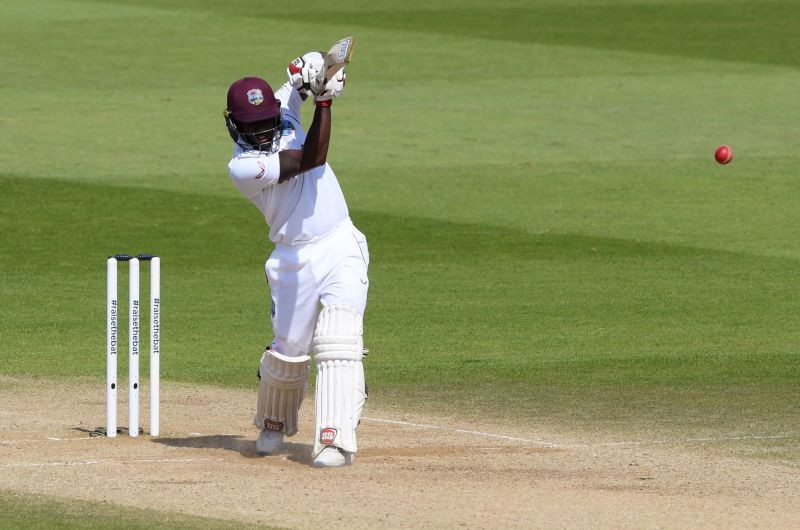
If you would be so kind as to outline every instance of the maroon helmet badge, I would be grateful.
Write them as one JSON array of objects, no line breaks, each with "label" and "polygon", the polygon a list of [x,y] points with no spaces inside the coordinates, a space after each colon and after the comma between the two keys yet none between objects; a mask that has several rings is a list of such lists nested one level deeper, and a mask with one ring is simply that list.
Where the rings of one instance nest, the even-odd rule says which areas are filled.
[{"label": "maroon helmet badge", "polygon": [[248,102],[253,105],[257,106],[261,104],[264,100],[263,94],[261,90],[257,88],[253,88],[247,92]]}]

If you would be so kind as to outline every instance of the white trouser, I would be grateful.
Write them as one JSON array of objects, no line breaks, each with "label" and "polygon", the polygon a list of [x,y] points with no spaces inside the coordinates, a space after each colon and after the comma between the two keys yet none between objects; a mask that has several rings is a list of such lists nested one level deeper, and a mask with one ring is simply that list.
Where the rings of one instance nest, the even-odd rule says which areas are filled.
[{"label": "white trouser", "polygon": [[274,338],[272,349],[290,357],[310,354],[320,307],[338,304],[352,307],[363,316],[367,299],[369,254],[365,236],[356,228],[348,218],[340,223],[333,231],[314,243],[299,245],[277,245],[266,262],[265,269],[272,297],[272,323]]}]

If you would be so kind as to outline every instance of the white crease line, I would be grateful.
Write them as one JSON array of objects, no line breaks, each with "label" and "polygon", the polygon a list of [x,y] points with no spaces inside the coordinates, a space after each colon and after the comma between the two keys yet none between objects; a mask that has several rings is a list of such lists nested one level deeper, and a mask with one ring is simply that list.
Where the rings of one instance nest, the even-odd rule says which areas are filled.
[{"label": "white crease line", "polygon": [[424,429],[433,429],[493,438],[534,444],[550,448],[576,448],[651,445],[686,442],[694,443],[719,442],[743,440],[768,440],[800,438],[800,434],[768,435],[752,435],[733,437],[688,438],[683,440],[654,440],[609,442],[590,444],[561,444],[519,437],[459,429],[436,425],[420,424],[409,422],[375,418],[361,417],[365,420],[380,423],[385,423]]},{"label": "white crease line", "polygon": [[10,440],[0,440],[0,445],[10,445],[30,443],[36,443],[44,441],[55,441],[59,442],[64,441],[80,441],[93,440],[100,437],[90,437],[70,438],[48,437],[41,439],[32,439]]},{"label": "white crease line", "polygon": [[37,463],[22,463],[0,464],[0,467],[12,468],[29,467],[56,467],[61,466],[65,467],[72,466],[82,466],[108,464],[129,464],[152,463],[191,463],[205,461],[223,461],[224,459],[220,458],[216,459],[202,458],[186,458],[182,459],[143,459],[121,460],[74,461],[49,462]]},{"label": "white crease line", "polygon": [[[486,437],[515,442],[519,442],[557,449],[626,446],[653,445],[672,443],[720,443],[728,441],[751,440],[775,440],[800,438],[800,434],[796,433],[777,435],[751,435],[732,437],[718,437],[688,438],[681,440],[656,440],[626,441],[593,443],[564,444],[478,431],[459,429],[438,425],[422,424],[404,421],[365,417],[361,416],[363,420],[379,423],[391,424],[422,429],[440,430],[476,436]],[[105,435],[100,437],[62,438],[56,437],[49,437],[41,439],[32,439],[0,441],[0,445],[9,445],[50,441],[60,442],[65,441],[77,441],[106,439]],[[250,437],[252,433],[237,433],[211,434],[191,432],[186,435],[190,437],[213,436],[225,436]],[[99,463],[114,463],[114,461],[108,461]],[[96,462],[89,462],[84,465],[93,464]],[[191,460],[174,460],[178,461],[193,461]]]},{"label": "white crease line", "polygon": [[373,422],[393,424],[425,429],[434,429],[473,435],[527,443],[535,444],[551,448],[559,448],[564,446],[554,443],[524,438],[477,431],[450,428],[442,426],[424,424],[420,424],[402,421],[373,418],[366,417],[362,417],[362,419]]},{"label": "white crease line", "polygon": [[[89,441],[104,440],[109,438],[104,435],[102,436],[70,437],[70,438],[51,437],[31,439],[0,440],[0,445],[15,445],[36,443],[49,442],[62,442]],[[249,437],[254,436],[253,433],[218,433],[212,434],[193,432],[188,432],[187,437],[205,437],[209,436],[218,437]],[[145,439],[150,439],[155,442],[158,438],[169,438],[162,433],[162,436],[152,438],[146,435],[141,438]],[[132,438],[126,435],[120,435],[119,438]]]}]

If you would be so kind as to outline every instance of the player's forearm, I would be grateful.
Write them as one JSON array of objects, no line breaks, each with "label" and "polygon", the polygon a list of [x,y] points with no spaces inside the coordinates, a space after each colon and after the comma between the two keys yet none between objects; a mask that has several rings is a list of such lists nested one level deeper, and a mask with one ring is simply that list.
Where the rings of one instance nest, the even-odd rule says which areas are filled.
[{"label": "player's forearm", "polygon": [[300,171],[303,172],[326,163],[331,131],[331,114],[330,105],[317,105],[315,111],[313,119],[304,143]]}]

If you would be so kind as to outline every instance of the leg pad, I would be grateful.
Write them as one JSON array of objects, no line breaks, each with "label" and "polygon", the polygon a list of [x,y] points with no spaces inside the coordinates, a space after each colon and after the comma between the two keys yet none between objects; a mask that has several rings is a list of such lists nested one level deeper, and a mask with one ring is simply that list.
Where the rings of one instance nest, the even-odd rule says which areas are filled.
[{"label": "leg pad", "polygon": [[363,356],[363,334],[362,316],[353,308],[343,305],[331,305],[323,308],[319,317],[313,342],[317,369],[317,379],[315,395],[315,443],[312,456],[316,457],[326,446],[335,446],[349,453],[355,453],[357,449],[356,430],[366,398],[362,360]]},{"label": "leg pad", "polygon": [[289,436],[296,434],[298,427],[298,412],[306,392],[311,358],[306,355],[295,357],[289,357],[269,349],[264,352],[259,369],[260,381],[256,415],[253,424],[262,429],[282,432]]}]

